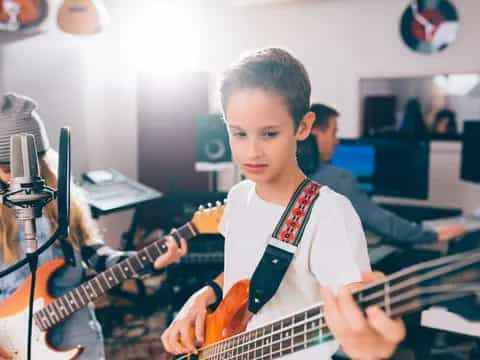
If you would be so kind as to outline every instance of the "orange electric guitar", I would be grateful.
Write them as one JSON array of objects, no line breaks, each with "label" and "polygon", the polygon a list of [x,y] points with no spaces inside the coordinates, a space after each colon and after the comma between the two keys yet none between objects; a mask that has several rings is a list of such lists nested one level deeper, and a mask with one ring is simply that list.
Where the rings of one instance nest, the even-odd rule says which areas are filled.
[{"label": "orange electric guitar", "polygon": [[[48,283],[53,274],[64,265],[64,261],[60,259],[53,260],[39,267],[37,274],[34,302],[34,321],[32,333],[32,353],[34,359],[63,360],[74,359],[81,353],[81,347],[60,351],[51,348],[47,342],[47,331],[75,312],[106,293],[110,289],[118,285],[123,281],[136,276],[144,269],[152,264],[158,256],[167,251],[164,239],[160,239],[147,246],[132,256],[115,265],[57,299],[53,299],[48,292]],[[0,303],[0,346],[12,354],[14,360],[26,360],[26,341],[29,291],[31,279],[29,277],[9,298]],[[218,233],[218,225],[223,215],[224,206],[217,202],[217,206],[198,210],[194,215],[191,221],[177,229],[178,234],[187,240],[201,233]]]},{"label": "orange electric guitar", "polygon": [[58,12],[57,19],[58,25],[62,31],[73,34],[92,34],[100,32],[107,22],[108,21],[108,17],[106,9],[100,0],[64,0],[64,1]]},{"label": "orange electric guitar", "polygon": [[[297,352],[333,339],[324,319],[322,304],[318,304],[297,313],[256,329],[243,332],[252,315],[248,310],[248,302],[249,280],[244,280],[235,284],[229,291],[215,312],[207,315],[206,324],[205,344],[199,351],[199,355],[182,355],[175,359],[229,360],[238,359],[273,359]],[[372,305],[378,305],[394,318],[417,311],[431,305],[456,299],[471,295],[480,294],[480,249],[469,252],[445,257],[412,266],[356,291],[353,296],[357,303],[363,308]]]},{"label": "orange electric guitar", "polygon": [[0,0],[0,30],[11,31],[23,30],[40,24],[48,15],[48,4],[46,0]]}]

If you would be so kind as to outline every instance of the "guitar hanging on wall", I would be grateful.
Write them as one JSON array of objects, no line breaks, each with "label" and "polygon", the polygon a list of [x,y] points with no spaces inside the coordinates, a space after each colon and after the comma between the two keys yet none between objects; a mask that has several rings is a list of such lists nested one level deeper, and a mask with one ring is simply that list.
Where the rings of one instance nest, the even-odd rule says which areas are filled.
[{"label": "guitar hanging on wall", "polygon": [[0,31],[20,31],[30,29],[37,26],[45,20],[48,14],[48,4],[46,0],[0,0]]},{"label": "guitar hanging on wall", "polygon": [[93,34],[98,33],[101,31],[108,21],[108,15],[103,3],[97,0],[64,0],[58,12],[57,20],[59,28],[63,31],[72,34]]}]

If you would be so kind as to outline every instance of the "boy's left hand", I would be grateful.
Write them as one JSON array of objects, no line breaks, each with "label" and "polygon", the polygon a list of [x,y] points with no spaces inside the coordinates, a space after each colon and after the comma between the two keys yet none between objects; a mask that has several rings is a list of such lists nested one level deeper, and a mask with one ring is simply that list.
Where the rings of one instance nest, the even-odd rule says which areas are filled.
[{"label": "boy's left hand", "polygon": [[[366,309],[366,317],[355,302],[351,294],[352,288],[344,287],[340,288],[337,298],[326,288],[321,288],[321,294],[324,300],[325,318],[328,326],[333,335],[340,343],[345,353],[353,359],[361,359],[370,360],[383,359],[391,357],[395,351],[398,345],[405,337],[406,333],[404,324],[401,319],[395,320],[388,317],[381,309],[376,306],[371,306]],[[378,279],[381,275],[373,273],[362,274],[364,284]]]},{"label": "boy's left hand", "polygon": [[[177,242],[173,236],[169,235],[166,238],[166,244],[168,251],[157,258],[154,263],[154,269],[158,270],[168,266],[169,265],[178,261],[187,253],[188,249],[186,241],[184,238],[180,238],[180,248],[177,243]],[[172,232],[176,230],[172,230]]]}]

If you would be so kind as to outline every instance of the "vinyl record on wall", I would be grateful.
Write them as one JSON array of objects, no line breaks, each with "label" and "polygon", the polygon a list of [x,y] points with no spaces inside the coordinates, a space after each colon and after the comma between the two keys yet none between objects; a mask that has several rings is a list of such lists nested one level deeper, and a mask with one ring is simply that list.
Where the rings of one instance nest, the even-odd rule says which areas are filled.
[{"label": "vinyl record on wall", "polygon": [[457,12],[453,4],[448,0],[412,0],[403,13],[400,23],[400,30],[403,41],[408,47],[414,51],[426,54],[442,51],[454,41],[457,35],[459,24],[459,20]]}]

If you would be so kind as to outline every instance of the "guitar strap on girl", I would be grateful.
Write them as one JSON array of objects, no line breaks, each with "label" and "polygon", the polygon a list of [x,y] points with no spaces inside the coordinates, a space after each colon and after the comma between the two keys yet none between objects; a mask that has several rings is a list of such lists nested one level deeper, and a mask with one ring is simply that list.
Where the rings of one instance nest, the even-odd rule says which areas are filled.
[{"label": "guitar strap on girl", "polygon": [[249,311],[253,313],[257,313],[263,305],[267,303],[273,296],[276,292],[295,254],[310,216],[315,201],[318,197],[321,186],[309,179],[305,179],[298,187],[281,217],[268,243],[264,253],[254,273],[250,282],[249,295]]}]

